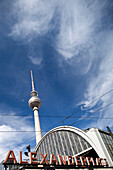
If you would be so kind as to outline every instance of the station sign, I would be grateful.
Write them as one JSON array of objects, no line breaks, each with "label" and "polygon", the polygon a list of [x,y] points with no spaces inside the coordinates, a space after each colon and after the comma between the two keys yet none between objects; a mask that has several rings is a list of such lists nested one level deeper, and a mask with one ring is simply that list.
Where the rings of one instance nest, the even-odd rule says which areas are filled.
[{"label": "station sign", "polygon": [[107,160],[104,158],[95,158],[95,159],[92,157],[72,156],[68,155],[64,156],[66,155],[59,155],[55,156],[54,154],[51,154],[49,158],[47,153],[43,155],[42,153],[38,153],[41,155],[42,158],[39,162],[37,159],[37,153],[35,152],[30,152],[30,161],[28,162],[27,160],[23,160],[22,157],[22,151],[19,152],[19,162],[17,162],[17,160],[13,151],[14,150],[10,150],[8,153],[6,158],[4,162],[4,165],[10,163],[8,162],[13,162],[13,164],[20,164],[24,165],[25,164],[32,165],[30,164],[34,165],[38,164],[36,165],[72,165],[72,166],[74,165],[78,167],[79,166],[83,166],[87,167],[88,166],[92,166],[107,167],[109,166]]}]

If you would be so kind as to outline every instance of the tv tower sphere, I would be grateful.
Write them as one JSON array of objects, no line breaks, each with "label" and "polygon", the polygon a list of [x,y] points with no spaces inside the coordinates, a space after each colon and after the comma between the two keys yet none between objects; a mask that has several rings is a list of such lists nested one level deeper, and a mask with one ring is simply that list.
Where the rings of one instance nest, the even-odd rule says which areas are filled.
[{"label": "tv tower sphere", "polygon": [[31,69],[31,73],[32,87],[31,98],[29,99],[29,103],[28,101],[30,107],[34,110],[34,108],[37,109],[35,108],[39,109],[41,105],[41,101],[38,97],[37,90],[36,92],[34,88],[34,84],[32,71]]},{"label": "tv tower sphere", "polygon": [[29,100],[29,105],[34,111],[35,106],[38,110],[39,109],[41,105],[41,101],[37,95],[37,92],[36,91],[32,91],[31,94],[31,98]]}]

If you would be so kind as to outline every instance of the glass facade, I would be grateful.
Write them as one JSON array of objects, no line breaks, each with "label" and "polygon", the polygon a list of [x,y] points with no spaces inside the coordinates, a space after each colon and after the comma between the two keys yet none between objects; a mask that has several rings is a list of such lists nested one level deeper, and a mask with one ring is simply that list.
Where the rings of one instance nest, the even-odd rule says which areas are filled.
[{"label": "glass facade", "polygon": [[101,136],[106,147],[108,151],[110,156],[111,156],[112,162],[113,160],[113,140],[110,134],[102,132],[101,130],[100,132]]},{"label": "glass facade", "polygon": [[84,138],[83,138],[79,135],[73,132],[65,130],[58,130],[60,131],[55,131],[51,133],[46,136],[45,137],[41,143],[37,150],[37,157],[39,162],[42,158],[40,155],[41,152],[44,156],[47,152],[48,155],[47,158],[49,162],[50,154],[54,154],[56,156],[60,154],[61,155],[70,155],[72,156],[84,151],[92,147],[91,146]]}]

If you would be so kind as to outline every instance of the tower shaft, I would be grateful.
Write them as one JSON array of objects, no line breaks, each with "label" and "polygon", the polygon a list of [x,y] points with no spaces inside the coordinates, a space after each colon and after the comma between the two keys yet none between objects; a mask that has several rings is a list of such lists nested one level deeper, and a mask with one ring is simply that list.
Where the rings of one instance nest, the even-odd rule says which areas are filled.
[{"label": "tower shaft", "polygon": [[40,123],[38,111],[38,108],[36,107],[35,106],[33,110],[34,112],[34,116],[35,126],[36,140],[36,144],[38,144],[42,137]]}]

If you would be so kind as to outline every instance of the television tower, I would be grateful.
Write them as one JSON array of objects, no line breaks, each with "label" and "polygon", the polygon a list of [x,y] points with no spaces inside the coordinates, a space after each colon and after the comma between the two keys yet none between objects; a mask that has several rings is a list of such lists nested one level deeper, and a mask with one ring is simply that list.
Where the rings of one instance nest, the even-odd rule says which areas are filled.
[{"label": "television tower", "polygon": [[28,104],[29,102],[29,106],[33,109],[34,114],[35,126],[36,140],[36,144],[38,144],[42,137],[40,125],[39,116],[38,112],[41,105],[41,101],[38,97],[38,95],[37,90],[36,92],[34,88],[34,84],[32,71],[31,69],[31,77],[32,85],[31,98],[30,97]]}]

